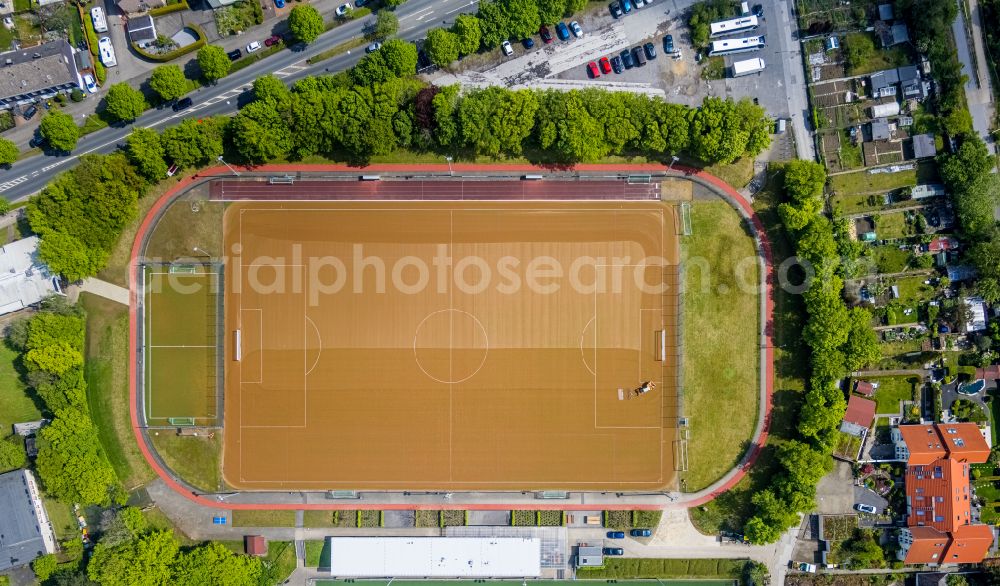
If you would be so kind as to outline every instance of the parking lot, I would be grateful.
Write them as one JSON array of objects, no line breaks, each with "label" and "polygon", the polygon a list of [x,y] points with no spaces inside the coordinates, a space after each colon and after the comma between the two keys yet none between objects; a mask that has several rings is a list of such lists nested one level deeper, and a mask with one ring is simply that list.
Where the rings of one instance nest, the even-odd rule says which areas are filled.
[{"label": "parking lot", "polygon": [[[621,91],[631,91],[660,96],[671,102],[697,106],[708,96],[756,98],[772,117],[791,117],[789,91],[801,93],[805,103],[805,89],[798,45],[783,22],[787,23],[787,10],[780,0],[757,0],[764,8],[764,18],[756,31],[737,36],[766,35],[767,46],[760,51],[725,57],[728,76],[732,61],[758,57],[765,61],[766,69],[762,72],[735,79],[704,80],[701,73],[702,65],[696,61],[687,26],[687,13],[694,0],[654,0],[651,4],[615,20],[604,5],[577,16],[585,35],[564,42],[557,38],[550,44],[545,44],[535,35],[535,46],[527,50],[521,43],[514,43],[514,56],[501,60],[499,49],[494,60],[476,64],[477,71],[465,70],[441,75],[434,80],[437,84],[458,83],[480,87],[498,85],[512,88],[559,89],[582,89],[592,87]],[[589,62],[617,55],[623,50],[642,45],[647,42],[653,42],[657,57],[644,66],[628,69],[619,74],[611,73],[592,79],[586,70]],[[670,33],[681,58],[673,59],[663,53],[663,37]],[[549,27],[554,37],[555,28]]]}]

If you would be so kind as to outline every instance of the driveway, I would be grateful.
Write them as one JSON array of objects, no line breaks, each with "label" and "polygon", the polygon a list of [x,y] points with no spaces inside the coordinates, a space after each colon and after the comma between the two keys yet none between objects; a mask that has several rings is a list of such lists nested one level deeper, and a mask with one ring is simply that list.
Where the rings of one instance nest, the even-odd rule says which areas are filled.
[{"label": "driveway", "polygon": [[817,486],[816,495],[816,512],[823,514],[852,514],[856,497],[853,484],[853,474],[851,465],[846,462],[835,460],[833,470],[822,478]]},{"label": "driveway", "polygon": [[[130,81],[137,77],[146,77],[158,64],[140,59],[132,50],[127,36],[125,15],[115,3],[102,0],[97,0],[97,4],[104,4],[109,31],[105,33],[99,33],[98,36],[110,36],[113,44],[118,66],[107,69],[107,76],[106,83],[97,97],[101,95],[108,85],[122,81]],[[137,88],[139,84],[132,84]]]}]

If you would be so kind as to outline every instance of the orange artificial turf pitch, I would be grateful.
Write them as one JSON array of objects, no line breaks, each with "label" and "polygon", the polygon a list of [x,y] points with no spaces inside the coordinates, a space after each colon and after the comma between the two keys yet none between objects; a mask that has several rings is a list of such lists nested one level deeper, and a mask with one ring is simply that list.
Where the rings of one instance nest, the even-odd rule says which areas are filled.
[{"label": "orange artificial turf pitch", "polygon": [[[255,203],[231,204],[225,215],[226,273],[226,332],[224,477],[238,489],[471,490],[658,490],[675,488],[677,271],[678,245],[673,208],[658,202],[592,203]],[[644,257],[665,257],[667,267],[636,266]],[[654,391],[628,398],[644,380],[657,384]],[[659,360],[659,331],[665,331],[666,360]]]}]

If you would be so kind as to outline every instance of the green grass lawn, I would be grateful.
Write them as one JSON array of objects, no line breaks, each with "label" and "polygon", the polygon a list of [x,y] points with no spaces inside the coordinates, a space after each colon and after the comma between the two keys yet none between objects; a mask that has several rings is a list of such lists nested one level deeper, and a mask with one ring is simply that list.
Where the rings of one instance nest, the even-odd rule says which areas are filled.
[{"label": "green grass lawn", "polygon": [[879,239],[886,239],[899,238],[910,235],[910,227],[905,218],[905,213],[898,212],[894,213],[887,213],[879,215],[876,227],[876,232]]},{"label": "green grass lawn", "polygon": [[[877,406],[876,412],[882,414],[899,413],[899,402],[912,400],[913,396],[913,384],[909,379],[911,377],[895,376],[893,377],[868,378],[864,379],[879,384],[874,396]],[[851,386],[853,389],[853,380]]]},{"label": "green grass lawn", "polygon": [[850,194],[838,193],[830,197],[830,204],[832,209],[839,214],[850,214],[874,211],[884,208],[883,197],[879,194]]},{"label": "green grass lawn", "polygon": [[578,577],[584,579],[598,579],[629,578],[633,579],[650,578],[701,578],[716,579],[725,578],[734,579],[739,578],[747,560],[735,559],[689,559],[626,558],[606,557],[602,568],[580,568],[577,572]]},{"label": "green grass lawn", "polygon": [[909,262],[912,255],[908,249],[901,249],[897,246],[893,245],[883,245],[874,247],[870,249],[870,253],[876,264],[877,269],[881,273],[896,273],[905,271],[909,266]]},{"label": "green grass lawn", "polygon": [[74,537],[78,537],[80,534],[78,523],[72,510],[72,506],[49,497],[43,496],[44,507],[55,532],[57,539],[62,540]]},{"label": "green grass lawn", "polygon": [[284,583],[296,568],[296,556],[293,542],[285,541],[273,541],[268,543],[268,554],[263,560],[266,567],[272,568],[272,575],[273,581],[270,583],[279,584]]},{"label": "green grass lawn", "polygon": [[85,374],[88,385],[87,396],[92,418],[97,427],[102,446],[123,485],[130,491],[155,477],[142,455],[132,433],[129,411],[128,368],[128,307],[91,294],[82,293],[79,301],[87,313],[87,333]]},{"label": "green grass lawn", "polygon": [[152,443],[157,451],[171,469],[186,481],[195,487],[208,492],[214,492],[224,488],[221,476],[221,439],[218,435],[213,438],[203,437],[179,436],[170,429],[151,433]]},{"label": "green grass lawn", "polygon": [[[682,475],[684,490],[693,491],[708,486],[736,464],[743,454],[756,422],[759,393],[759,361],[757,349],[758,279],[754,244],[735,211],[721,201],[696,201],[691,208],[693,235],[682,240],[685,269],[684,326],[684,410],[691,423],[688,450],[689,470]],[[740,263],[751,268],[736,275]]]},{"label": "green grass lawn", "polygon": [[289,510],[233,510],[231,516],[231,525],[234,527],[295,527],[295,511]]},{"label": "green grass lawn", "polygon": [[896,279],[894,283],[898,288],[899,292],[899,301],[903,303],[908,304],[931,300],[934,298],[936,291],[935,287],[923,283],[928,280],[928,276],[910,276]]},{"label": "green grass lawn", "polygon": [[[893,68],[903,66],[909,64],[910,60],[906,51],[897,46],[886,49],[876,49],[875,53],[868,59],[856,67],[849,70],[849,75],[862,75],[885,69]],[[867,35],[872,38],[876,47],[878,47],[878,42],[874,38],[874,34],[870,33],[852,33],[846,36],[845,44],[850,42],[851,37]]]},{"label": "green grass lawn", "polygon": [[916,170],[893,173],[871,174],[866,171],[861,171],[836,175],[830,178],[831,187],[837,194],[854,194],[881,193],[908,186],[916,185],[917,181]]},{"label": "green grass lawn", "polygon": [[[887,316],[888,320],[888,325],[900,325],[917,323],[919,320],[919,312],[917,307],[913,305],[893,305],[888,308]],[[906,310],[910,310],[910,314],[906,314]]]},{"label": "green grass lawn", "polygon": [[12,435],[12,423],[34,421],[41,418],[42,414],[39,408],[40,400],[38,404],[32,399],[26,386],[22,380],[16,365],[19,354],[7,346],[5,342],[0,342],[0,439]]},{"label": "green grass lawn", "polygon": [[306,541],[305,544],[306,553],[305,558],[305,567],[328,567],[330,562],[329,551],[327,547],[327,540],[320,540],[316,541]]},{"label": "green grass lawn", "polygon": [[143,515],[150,529],[159,530],[169,530],[173,532],[176,539],[180,542],[182,546],[188,546],[196,544],[200,542],[191,539],[178,528],[174,523],[160,508],[153,506],[143,510]]}]

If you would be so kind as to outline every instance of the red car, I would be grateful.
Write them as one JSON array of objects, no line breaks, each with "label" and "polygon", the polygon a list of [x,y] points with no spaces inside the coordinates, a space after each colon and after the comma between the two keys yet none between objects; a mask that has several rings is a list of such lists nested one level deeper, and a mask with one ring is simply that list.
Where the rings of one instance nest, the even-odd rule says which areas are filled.
[{"label": "red car", "polygon": [[601,74],[596,63],[591,61],[587,66],[587,68],[589,73],[592,78],[598,78]]},{"label": "red car", "polygon": [[274,34],[270,37],[264,41],[264,44],[269,47],[274,45],[282,41],[282,36]]},{"label": "red car", "polygon": [[604,74],[608,74],[612,72],[612,68],[608,58],[603,56],[599,61],[600,68]]},{"label": "red car", "polygon": [[539,33],[542,39],[545,44],[549,44],[553,42],[553,37],[547,26],[543,26],[540,28]]}]

